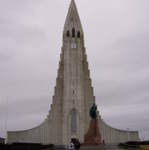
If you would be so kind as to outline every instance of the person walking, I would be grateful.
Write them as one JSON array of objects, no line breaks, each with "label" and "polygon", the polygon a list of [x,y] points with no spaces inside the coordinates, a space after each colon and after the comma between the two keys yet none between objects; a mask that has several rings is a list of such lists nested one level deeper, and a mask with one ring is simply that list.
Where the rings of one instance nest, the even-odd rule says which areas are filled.
[{"label": "person walking", "polygon": [[75,150],[75,146],[73,142],[73,139],[71,139],[71,142],[69,144],[69,150]]},{"label": "person walking", "polygon": [[74,144],[75,150],[80,150],[80,147],[81,145],[78,139],[75,139],[75,140]]}]

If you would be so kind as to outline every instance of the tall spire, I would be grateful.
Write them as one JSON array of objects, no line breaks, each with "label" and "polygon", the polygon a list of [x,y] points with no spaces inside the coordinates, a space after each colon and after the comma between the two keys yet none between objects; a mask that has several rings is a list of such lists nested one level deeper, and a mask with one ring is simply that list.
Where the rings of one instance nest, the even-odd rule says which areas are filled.
[{"label": "tall spire", "polygon": [[68,30],[72,30],[70,29],[74,28],[78,30],[83,33],[83,31],[80,19],[76,5],[74,0],[71,0],[71,1],[68,13],[66,19],[64,27],[64,32]]}]

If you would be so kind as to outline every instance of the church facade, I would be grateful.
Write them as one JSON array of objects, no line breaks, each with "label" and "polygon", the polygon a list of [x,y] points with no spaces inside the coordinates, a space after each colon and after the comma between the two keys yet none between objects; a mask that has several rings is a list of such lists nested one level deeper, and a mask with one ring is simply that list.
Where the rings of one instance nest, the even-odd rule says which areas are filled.
[{"label": "church facade", "polygon": [[[7,134],[7,143],[19,142],[40,143],[46,144],[50,144],[65,145],[69,143],[72,136],[78,138],[82,142],[84,142],[84,135],[86,134],[89,127],[90,120],[89,111],[91,107],[95,102],[95,98],[94,94],[88,66],[86,51],[84,44],[84,36],[82,26],[74,0],[72,0],[70,6],[64,27],[63,36],[63,43],[60,58],[58,73],[56,80],[55,92],[53,98],[53,102],[50,109],[49,113],[47,117],[43,123],[37,127],[33,128],[29,130],[21,131],[9,131]],[[98,120],[100,132],[102,140],[106,143],[111,143],[115,144],[120,142],[131,141],[139,140],[139,136],[138,131],[125,131],[113,128],[106,124],[103,120],[98,111]]]}]

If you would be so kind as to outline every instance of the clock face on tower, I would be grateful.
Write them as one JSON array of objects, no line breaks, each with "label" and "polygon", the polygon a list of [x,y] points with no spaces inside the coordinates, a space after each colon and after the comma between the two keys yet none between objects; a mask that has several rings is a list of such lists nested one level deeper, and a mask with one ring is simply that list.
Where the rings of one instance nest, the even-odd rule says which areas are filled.
[{"label": "clock face on tower", "polygon": [[75,48],[77,47],[75,42],[72,42],[71,44],[71,48],[73,49],[77,49]]}]

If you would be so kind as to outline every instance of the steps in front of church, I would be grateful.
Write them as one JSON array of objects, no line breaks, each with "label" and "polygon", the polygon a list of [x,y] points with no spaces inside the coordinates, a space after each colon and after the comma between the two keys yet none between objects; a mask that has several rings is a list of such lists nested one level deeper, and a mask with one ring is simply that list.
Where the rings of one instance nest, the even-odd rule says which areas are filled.
[{"label": "steps in front of church", "polygon": [[[86,147],[83,146],[79,149],[82,150],[116,150],[116,146],[84,146]],[[43,150],[70,150],[68,148],[60,147],[52,147],[54,148],[48,147],[50,148],[40,149]]]},{"label": "steps in front of church", "polygon": [[118,147],[116,146],[112,146],[108,145],[110,146],[85,146],[81,147],[81,149],[79,150],[118,150]]},{"label": "steps in front of church", "polygon": [[64,147],[66,146],[55,146],[53,147],[49,147],[41,149],[42,150],[68,150]]},{"label": "steps in front of church", "polygon": [[[107,145],[105,146],[83,146],[79,149],[82,150],[124,150],[126,149],[120,148],[117,146],[111,145]],[[43,150],[70,150],[68,148],[62,147],[54,147],[53,149],[49,148],[45,149],[40,149]],[[126,150],[137,150],[139,149],[133,148],[129,148]]]}]

